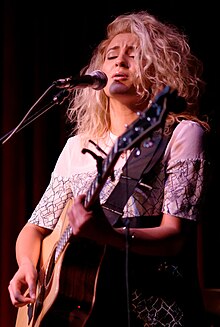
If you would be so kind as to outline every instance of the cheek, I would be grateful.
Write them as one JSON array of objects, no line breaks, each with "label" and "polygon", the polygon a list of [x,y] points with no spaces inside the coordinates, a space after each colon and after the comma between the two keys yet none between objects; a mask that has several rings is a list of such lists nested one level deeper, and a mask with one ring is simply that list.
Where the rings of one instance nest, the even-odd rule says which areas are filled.
[{"label": "cheek", "polygon": [[109,79],[109,77],[110,73],[112,69],[112,66],[109,64],[104,63],[101,70],[106,74]]}]

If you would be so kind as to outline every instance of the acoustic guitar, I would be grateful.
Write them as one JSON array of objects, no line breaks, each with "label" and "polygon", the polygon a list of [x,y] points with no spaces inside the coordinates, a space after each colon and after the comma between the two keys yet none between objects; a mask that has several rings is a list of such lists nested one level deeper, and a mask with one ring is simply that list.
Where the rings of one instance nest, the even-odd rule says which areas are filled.
[{"label": "acoustic guitar", "polygon": [[[74,299],[76,303],[76,309],[71,313],[76,327],[84,327],[90,316],[96,300],[96,292],[100,269],[105,253],[105,247],[96,246],[92,243],[85,247],[82,241],[73,240],[72,230],[68,220],[68,209],[74,199],[69,199],[52,233],[43,240],[42,245],[41,254],[39,260],[39,268],[37,284],[36,300],[34,304],[29,304],[19,308],[16,321],[16,327],[40,327],[43,320],[50,311],[59,293],[60,287],[60,279],[63,262],[66,252],[71,243],[71,250],[76,261],[74,265]],[[91,184],[87,192],[85,200],[85,206],[88,210],[98,200],[99,194],[107,179],[112,175],[114,167],[121,154],[126,150],[139,145],[155,128],[160,126],[165,120],[170,98],[172,105],[174,102],[172,98],[176,96],[176,91],[171,91],[169,86],[166,86],[156,97],[149,108],[139,114],[137,119],[133,123],[129,125],[124,133],[118,137],[114,145],[108,155],[102,162],[101,173],[99,171],[96,177]]]}]

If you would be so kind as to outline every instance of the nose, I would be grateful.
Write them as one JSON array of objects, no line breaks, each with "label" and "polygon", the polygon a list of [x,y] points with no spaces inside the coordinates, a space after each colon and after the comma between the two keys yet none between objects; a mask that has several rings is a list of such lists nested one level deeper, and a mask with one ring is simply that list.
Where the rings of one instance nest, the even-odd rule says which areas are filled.
[{"label": "nose", "polygon": [[118,56],[116,61],[115,63],[116,67],[124,67],[128,68],[128,63],[123,55],[119,55],[121,56]]}]

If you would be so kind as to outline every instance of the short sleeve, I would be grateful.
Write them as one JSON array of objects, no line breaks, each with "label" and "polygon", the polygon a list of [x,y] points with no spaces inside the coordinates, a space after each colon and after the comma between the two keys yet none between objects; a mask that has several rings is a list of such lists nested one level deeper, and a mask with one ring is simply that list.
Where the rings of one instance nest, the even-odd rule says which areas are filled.
[{"label": "short sleeve", "polygon": [[178,217],[196,221],[199,219],[200,215],[201,206],[205,189],[205,182],[207,163],[205,156],[205,132],[201,126],[198,123],[190,121],[182,121],[176,128],[168,145],[165,154],[165,158],[167,162],[164,195],[164,199],[162,211]]}]

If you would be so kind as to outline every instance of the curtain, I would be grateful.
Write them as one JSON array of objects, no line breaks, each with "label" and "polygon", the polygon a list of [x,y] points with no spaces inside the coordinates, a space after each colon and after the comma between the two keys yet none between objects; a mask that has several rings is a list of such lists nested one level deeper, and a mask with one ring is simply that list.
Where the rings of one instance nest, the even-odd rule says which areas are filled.
[{"label": "curtain", "polygon": [[[1,14],[0,31],[1,53],[0,57],[1,85],[0,134],[1,141],[0,156],[1,192],[0,203],[1,216],[0,224],[0,326],[14,327],[17,311],[11,304],[7,288],[10,280],[17,269],[15,254],[15,243],[19,232],[27,220],[39,200],[49,181],[51,172],[70,131],[66,123],[65,104],[55,105],[49,110],[5,141],[10,131],[14,130],[26,114],[50,86],[54,80],[76,74],[86,65],[94,47],[105,35],[105,27],[114,15],[136,9],[148,9],[140,1],[136,3],[136,7],[122,4],[105,4],[102,15],[95,4],[79,4],[75,9],[73,1],[54,2],[40,1],[23,3],[22,1],[5,0],[0,3]],[[184,25],[192,32],[191,37],[194,42],[195,50],[201,54],[208,68],[206,76],[210,83],[208,98],[204,104],[208,107],[214,95],[215,82],[212,65],[214,62],[211,44],[207,45],[208,41],[203,32],[207,27],[202,23],[208,9],[206,8],[198,15],[183,4],[181,10],[172,5],[172,1],[162,2],[148,5],[149,9],[166,19],[172,20],[175,24]],[[205,235],[206,241],[205,253],[210,253],[211,243],[211,258],[215,258],[219,243],[218,228],[212,229],[208,223]],[[217,285],[219,272],[208,254],[209,260],[202,260],[208,277]],[[217,227],[219,223],[213,218],[217,213],[217,197],[212,188],[209,194],[211,206],[206,209]],[[53,94],[48,92],[36,108],[43,108],[53,100]],[[219,177],[216,167],[212,185],[216,184]],[[215,136],[219,136],[219,123],[217,123]],[[216,104],[214,100],[210,109],[215,112]],[[214,30],[214,26],[210,25],[210,33]],[[214,15],[215,9],[211,7],[210,11]]]}]

